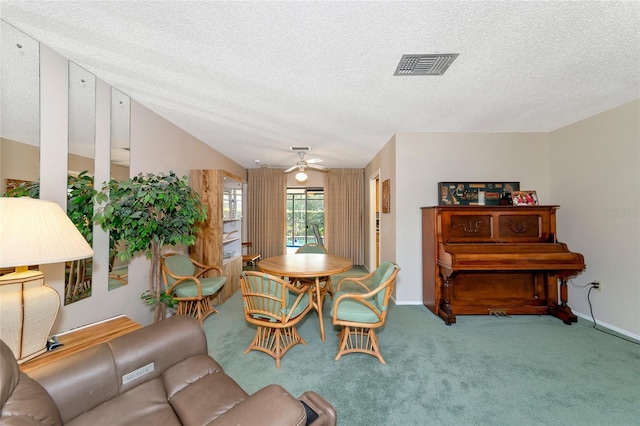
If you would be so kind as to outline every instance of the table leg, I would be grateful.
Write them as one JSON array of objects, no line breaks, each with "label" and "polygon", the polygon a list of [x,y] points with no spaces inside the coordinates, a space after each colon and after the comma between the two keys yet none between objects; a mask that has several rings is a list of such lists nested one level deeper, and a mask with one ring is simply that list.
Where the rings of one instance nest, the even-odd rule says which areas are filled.
[{"label": "table leg", "polygon": [[316,307],[318,314],[320,325],[321,341],[325,341],[324,325],[323,320],[323,310],[322,303],[323,303],[319,281],[319,277],[315,278],[316,282],[315,286],[316,298]]}]

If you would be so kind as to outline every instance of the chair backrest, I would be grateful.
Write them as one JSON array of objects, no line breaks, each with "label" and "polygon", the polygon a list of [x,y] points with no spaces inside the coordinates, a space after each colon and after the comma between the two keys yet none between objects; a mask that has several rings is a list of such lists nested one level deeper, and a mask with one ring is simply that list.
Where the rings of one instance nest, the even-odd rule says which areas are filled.
[{"label": "chair backrest", "polygon": [[242,242],[241,245],[241,247],[243,254],[249,254],[249,251],[252,247],[252,242]]},{"label": "chair backrest", "polygon": [[396,263],[386,261],[388,262],[382,262],[374,273],[373,280],[372,290],[376,289],[385,284],[390,280],[393,282],[383,291],[378,292],[375,296],[378,308],[382,311],[386,310],[388,305],[388,299],[393,289],[393,283],[400,268]]},{"label": "chair backrest", "polygon": [[319,244],[313,243],[309,243],[297,248],[299,249],[295,252],[298,253],[306,253],[327,254],[327,251],[325,247]]},{"label": "chair backrest", "polygon": [[[194,276],[196,271],[196,267],[188,256],[180,254],[172,254],[162,257],[162,265],[172,274],[178,276]],[[177,281],[163,270],[163,274],[166,280],[166,284],[170,286]]]},{"label": "chair backrest", "polygon": [[318,244],[323,245],[324,245],[323,239],[321,235],[320,234],[319,228],[317,224],[312,224],[312,228]]},{"label": "chair backrest", "polygon": [[241,289],[245,313],[254,317],[266,319],[272,322],[281,322],[288,312],[289,292],[282,280],[264,273],[258,273],[250,271],[244,271],[241,276]]}]

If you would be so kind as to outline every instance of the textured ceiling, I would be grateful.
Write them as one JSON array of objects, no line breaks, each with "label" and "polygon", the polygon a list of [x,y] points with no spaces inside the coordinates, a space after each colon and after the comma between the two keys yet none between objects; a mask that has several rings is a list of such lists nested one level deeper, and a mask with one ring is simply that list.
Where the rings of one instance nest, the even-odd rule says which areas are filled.
[{"label": "textured ceiling", "polygon": [[[244,166],[255,167],[254,160],[285,167],[296,162],[298,156],[287,148],[293,145],[311,145],[311,157],[321,157],[328,167],[364,167],[395,132],[547,132],[640,97],[640,3],[636,1],[537,1],[308,2],[132,1],[1,1],[2,18],[82,66]],[[393,76],[402,54],[460,53],[444,76]]]}]

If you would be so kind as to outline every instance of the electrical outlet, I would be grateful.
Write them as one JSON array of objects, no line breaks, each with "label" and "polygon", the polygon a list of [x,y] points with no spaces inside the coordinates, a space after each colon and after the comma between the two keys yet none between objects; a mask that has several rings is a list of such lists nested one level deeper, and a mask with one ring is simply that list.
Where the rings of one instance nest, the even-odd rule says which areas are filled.
[{"label": "electrical outlet", "polygon": [[600,291],[602,291],[602,285],[599,281],[595,280],[592,283],[593,286],[595,290]]}]

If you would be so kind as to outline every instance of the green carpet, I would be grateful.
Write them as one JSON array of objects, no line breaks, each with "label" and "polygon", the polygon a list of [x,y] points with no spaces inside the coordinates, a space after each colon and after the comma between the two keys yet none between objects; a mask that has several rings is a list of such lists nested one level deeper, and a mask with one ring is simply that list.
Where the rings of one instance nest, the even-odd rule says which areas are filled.
[{"label": "green carpet", "polygon": [[388,364],[382,365],[376,358],[363,354],[349,354],[334,362],[339,338],[329,316],[331,298],[327,297],[324,308],[326,342],[320,340],[317,314],[313,310],[298,326],[299,333],[309,344],[295,346],[283,357],[281,369],[277,369],[273,358],[259,351],[243,353],[254,337],[255,329],[244,321],[241,295],[238,291],[224,304],[217,307],[219,313],[208,318],[204,325],[210,353],[247,392],[252,393],[271,383],[280,384],[296,397],[308,390],[316,391],[336,407],[339,425],[416,425],[439,424],[478,425],[640,425],[640,346],[619,339],[594,330],[591,323],[582,319],[570,326],[551,316],[513,316],[509,318],[486,316],[457,316],[457,324],[449,326],[423,306],[391,306],[385,326],[378,333],[382,354]]}]

